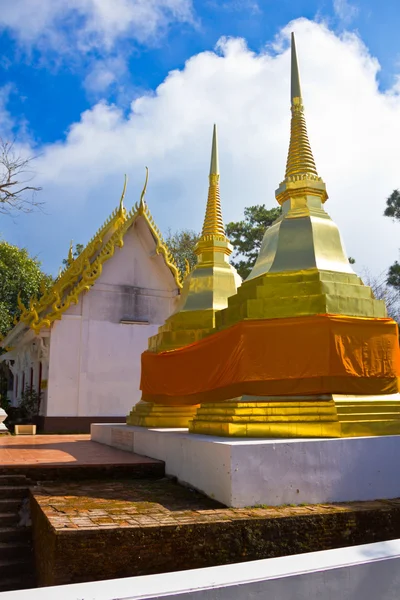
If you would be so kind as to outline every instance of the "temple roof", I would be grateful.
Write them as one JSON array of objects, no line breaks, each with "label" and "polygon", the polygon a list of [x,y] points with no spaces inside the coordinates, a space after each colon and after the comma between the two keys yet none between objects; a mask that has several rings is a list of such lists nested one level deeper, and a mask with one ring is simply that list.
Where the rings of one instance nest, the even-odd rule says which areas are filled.
[{"label": "temple roof", "polygon": [[[19,318],[13,324],[24,323],[38,334],[42,328],[50,327],[55,320],[59,320],[64,312],[73,304],[77,304],[82,293],[90,289],[102,273],[103,264],[113,256],[116,247],[122,248],[124,241],[124,236],[137,219],[141,218],[145,220],[156,243],[156,253],[163,256],[166,266],[170,269],[178,288],[182,288],[181,274],[172,255],[162,237],[144,200],[147,183],[147,173],[146,182],[139,202],[134,205],[130,212],[126,210],[123,203],[126,187],[126,179],[119,205],[101,227],[78,256],[74,259],[70,250],[66,267],[61,272],[50,289],[43,292],[40,298],[31,298],[28,308],[24,306],[19,299],[18,303],[21,313]],[[3,343],[7,342],[8,334]]]}]

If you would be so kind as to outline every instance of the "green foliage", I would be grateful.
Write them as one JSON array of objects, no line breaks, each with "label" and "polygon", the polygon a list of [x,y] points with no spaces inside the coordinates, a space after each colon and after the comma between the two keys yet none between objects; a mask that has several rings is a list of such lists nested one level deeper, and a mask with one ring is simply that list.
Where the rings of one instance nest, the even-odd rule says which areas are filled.
[{"label": "green foliage", "polygon": [[352,257],[348,257],[348,260],[350,264],[355,264],[356,260]]},{"label": "green foliage", "polygon": [[169,249],[173,255],[180,271],[184,275],[186,271],[186,260],[189,264],[191,270],[197,262],[197,257],[194,252],[194,248],[200,236],[195,231],[187,229],[183,229],[173,233],[169,229],[165,240]]},{"label": "green foliage", "polygon": [[42,394],[36,391],[34,388],[27,386],[21,394],[21,401],[18,407],[19,418],[25,420],[31,420],[39,415],[40,406],[41,402]]},{"label": "green foliage", "polygon": [[[73,252],[73,257],[75,258],[80,255],[84,248],[84,246],[85,245],[77,243],[79,244],[76,244],[74,249]],[[62,260],[62,264],[65,265],[69,264],[68,263],[68,258],[66,258]]]},{"label": "green foliage", "polygon": [[281,208],[266,209],[265,205],[257,205],[244,208],[244,219],[241,221],[228,223],[226,227],[226,234],[235,250],[234,258],[239,260],[231,261],[240,275],[244,280],[248,276],[254,264],[258,254],[265,231],[281,214]]},{"label": "green foliage", "polygon": [[[387,216],[399,221],[400,221],[400,190],[394,190],[391,195],[387,198],[386,203],[386,208],[384,212],[384,216]],[[388,272],[387,283],[391,286],[400,291],[400,265],[398,261],[394,261],[396,262],[389,268]]]},{"label": "green foliage", "polygon": [[35,258],[30,257],[27,250],[23,248],[19,248],[4,241],[0,241],[0,334],[5,335],[12,325],[13,317],[19,314],[17,299],[19,292],[22,302],[27,306],[31,297],[40,295],[40,291],[41,285],[48,287],[52,282],[52,278],[44,274],[41,268],[41,263]]},{"label": "green foliage", "polygon": [[387,216],[400,221],[400,190],[394,190],[391,195],[387,198],[386,203],[386,208],[384,212],[384,216]]},{"label": "green foliage", "polygon": [[400,264],[398,261],[394,261],[396,262],[389,268],[388,273],[387,281],[388,285],[392,286],[400,291]]}]

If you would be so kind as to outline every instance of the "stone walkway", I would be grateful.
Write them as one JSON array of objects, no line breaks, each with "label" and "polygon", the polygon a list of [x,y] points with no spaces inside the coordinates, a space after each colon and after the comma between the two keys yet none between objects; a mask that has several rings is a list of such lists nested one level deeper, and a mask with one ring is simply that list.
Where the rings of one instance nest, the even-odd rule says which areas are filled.
[{"label": "stone walkway", "polygon": [[158,461],[97,443],[90,440],[90,435],[37,435],[35,436],[10,436],[0,437],[0,467],[6,466],[63,465],[72,464],[76,466],[85,466],[122,464],[126,465],[147,464],[154,464]]},{"label": "stone walkway", "polygon": [[55,529],[94,529],[128,527],[160,527],[171,525],[195,524],[248,519],[270,519],[328,514],[351,513],[360,511],[385,510],[400,506],[400,499],[368,502],[358,502],[318,505],[245,508],[241,509],[227,508],[215,501],[191,489],[179,485],[167,478],[156,481],[142,481],[72,482],[44,484],[35,488],[33,494],[41,509]]}]

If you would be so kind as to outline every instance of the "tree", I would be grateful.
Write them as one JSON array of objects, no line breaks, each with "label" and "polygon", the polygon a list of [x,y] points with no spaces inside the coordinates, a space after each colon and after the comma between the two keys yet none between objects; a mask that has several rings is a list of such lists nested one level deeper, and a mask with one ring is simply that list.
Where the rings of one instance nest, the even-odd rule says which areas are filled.
[{"label": "tree", "polygon": [[228,223],[226,227],[226,234],[235,249],[234,258],[240,260],[232,261],[241,277],[244,279],[248,276],[256,260],[265,231],[281,214],[281,208],[266,209],[265,205],[257,205],[244,208],[244,220],[237,222]]},{"label": "tree", "polygon": [[388,269],[387,283],[400,291],[400,264],[398,261],[394,261],[396,262]]},{"label": "tree", "polygon": [[35,194],[42,189],[28,184],[32,179],[34,174],[30,167],[32,161],[34,157],[23,157],[16,152],[14,148],[14,143],[5,140],[0,137],[0,214],[11,214],[16,211],[23,212],[30,212],[36,207],[40,206],[40,203],[35,200]]},{"label": "tree", "polygon": [[[400,194],[399,190],[394,190],[391,195],[387,198],[386,203],[386,208],[384,212],[384,216],[387,216],[396,220],[400,222]],[[387,283],[391,286],[396,289],[400,292],[400,265],[398,261],[394,261],[396,262],[389,268],[387,278]]]},{"label": "tree", "polygon": [[400,323],[400,288],[397,289],[392,285],[388,283],[389,278],[387,273],[385,272],[378,276],[372,276],[368,270],[364,270],[363,276],[362,278],[365,284],[369,286],[372,290],[376,299],[380,300],[384,300],[387,308],[388,314],[392,319]]},{"label": "tree", "polygon": [[23,248],[19,248],[4,241],[0,241],[0,334],[4,336],[12,326],[13,318],[19,314],[18,303],[18,293],[23,303],[27,306],[31,297],[40,295],[52,284],[52,278],[44,273],[41,268],[41,264],[36,258],[30,257],[27,250]]},{"label": "tree", "polygon": [[[79,243],[75,245],[75,249],[71,248],[72,257],[75,258],[80,255],[84,248],[84,245]],[[70,257],[63,259],[62,262],[63,265],[68,265],[70,260]]]},{"label": "tree", "polygon": [[197,257],[194,252],[194,248],[200,236],[195,231],[187,229],[183,229],[173,233],[169,229],[165,240],[169,249],[173,255],[180,271],[184,275],[187,270],[187,262],[191,271],[197,262]]},{"label": "tree", "polygon": [[400,221],[400,190],[394,190],[391,195],[387,198],[386,203],[386,208],[384,212],[384,216],[387,216]]}]

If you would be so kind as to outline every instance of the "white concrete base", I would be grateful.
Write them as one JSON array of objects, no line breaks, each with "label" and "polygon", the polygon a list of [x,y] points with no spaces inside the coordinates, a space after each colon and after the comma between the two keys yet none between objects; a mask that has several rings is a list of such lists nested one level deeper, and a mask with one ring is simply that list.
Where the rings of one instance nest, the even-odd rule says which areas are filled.
[{"label": "white concrete base", "polygon": [[0,434],[8,433],[8,430],[4,423],[4,420],[7,418],[7,414],[4,409],[0,408]]},{"label": "white concrete base", "polygon": [[91,429],[92,440],[118,448],[165,461],[167,475],[176,476],[179,481],[198,490],[228,506],[241,507],[261,505],[312,504],[331,502],[400,498],[400,436],[327,439],[235,439],[189,434],[187,430],[149,429],[116,424],[92,424]]}]

